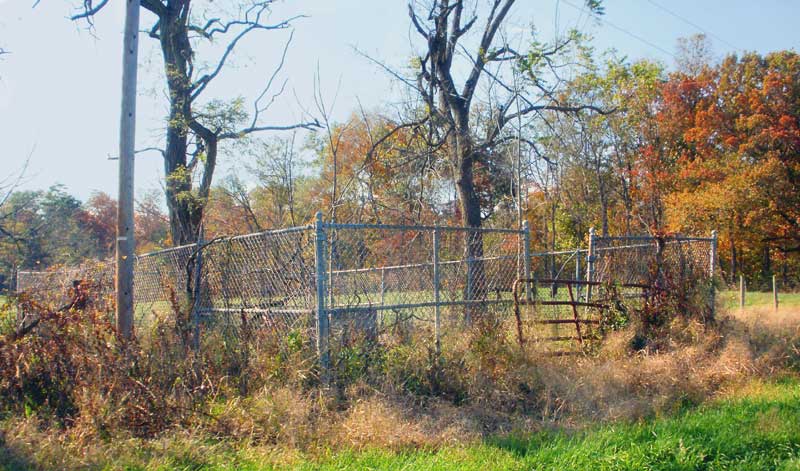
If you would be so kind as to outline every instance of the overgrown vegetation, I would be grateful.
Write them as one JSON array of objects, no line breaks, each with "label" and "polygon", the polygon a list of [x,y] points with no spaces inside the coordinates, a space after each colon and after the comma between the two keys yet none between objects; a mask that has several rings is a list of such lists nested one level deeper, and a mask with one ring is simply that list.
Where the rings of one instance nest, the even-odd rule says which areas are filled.
[{"label": "overgrown vegetation", "polygon": [[[192,349],[192,330],[186,308],[176,298],[171,313],[156,319],[132,344],[120,343],[101,305],[88,301],[82,308],[62,309],[21,298],[19,309],[39,318],[37,328],[21,336],[9,303],[4,307],[0,351],[3,460],[10,466],[45,468],[159,467],[166,469],[207,466],[235,469],[304,464],[305,460],[330,466],[474,466],[499,458],[509,468],[531,464],[583,467],[584,451],[618,466],[657,462],[700,466],[707,461],[693,462],[700,453],[719,463],[759,463],[796,457],[798,436],[790,418],[796,417],[799,398],[785,387],[775,401],[756,399],[688,413],[655,425],[624,425],[678,414],[751,380],[800,373],[800,320],[791,314],[767,323],[760,317],[719,317],[713,320],[692,315],[675,315],[648,327],[642,310],[609,335],[598,353],[585,357],[553,358],[529,348],[522,350],[506,329],[478,323],[461,337],[445,339],[442,356],[437,358],[427,342],[414,339],[413,332],[404,332],[402,338],[383,333],[378,347],[366,337],[351,337],[335,351],[332,389],[321,386],[309,337],[296,332],[288,339],[277,339],[268,331],[243,327],[236,342],[225,329],[206,326],[199,354]],[[734,422],[752,411],[764,420],[765,432],[728,445],[732,455],[715,445],[729,439]],[[594,423],[622,424],[594,430]]]}]

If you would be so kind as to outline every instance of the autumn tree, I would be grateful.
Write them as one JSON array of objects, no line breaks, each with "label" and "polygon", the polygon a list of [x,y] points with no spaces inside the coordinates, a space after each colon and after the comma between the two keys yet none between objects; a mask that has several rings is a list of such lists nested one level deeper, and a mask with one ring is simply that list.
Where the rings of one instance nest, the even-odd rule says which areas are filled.
[{"label": "autumn tree", "polygon": [[116,226],[117,201],[105,192],[94,192],[86,202],[84,206],[85,211],[80,215],[82,225],[88,229],[93,237],[97,240],[99,251],[101,254],[109,257],[113,255],[115,246]]},{"label": "autumn tree", "polygon": [[162,196],[158,190],[147,191],[136,200],[134,218],[135,216],[135,233],[137,248],[136,246],[137,253],[142,253],[149,252],[168,247],[171,243],[168,216],[163,212],[161,204]]},{"label": "autumn tree", "polygon": [[[572,220],[567,224],[570,233],[565,235],[568,241],[581,240],[590,226],[596,226],[602,235],[650,231],[654,228],[648,223],[641,201],[646,199],[647,185],[642,181],[647,165],[642,157],[652,135],[651,110],[658,100],[663,68],[657,64],[645,61],[630,63],[611,54],[600,65],[592,58],[587,59],[586,70],[568,83],[563,93],[571,96],[570,100],[588,103],[615,112],[606,114],[576,114],[548,113],[537,140],[546,156],[547,166],[560,166],[560,178],[563,218]],[[552,235],[555,240],[556,214],[551,214]]]},{"label": "autumn tree", "polygon": [[783,260],[785,268],[800,252],[800,144],[800,57],[792,51],[781,51],[762,56],[753,53],[725,58],[719,66],[707,69],[695,76],[675,73],[665,87],[663,108],[659,116],[661,123],[676,128],[673,147],[679,160],[674,192],[667,198],[670,227],[679,230],[705,231],[718,227],[722,232],[722,244],[728,255],[728,272],[732,275],[743,268],[766,279],[774,272],[773,260]]},{"label": "autumn tree", "polygon": [[[379,113],[362,112],[353,114],[345,121],[332,126],[330,136],[319,134],[312,138],[309,145],[316,155],[316,163],[319,180],[309,188],[326,209],[335,206],[338,220],[347,222],[413,224],[430,223],[438,218],[442,201],[436,197],[441,193],[441,179],[436,177],[442,170],[438,156],[429,152],[423,137],[424,129],[414,125],[406,125],[398,119],[392,119]],[[332,187],[335,178],[339,189],[335,194],[327,189]]]}]

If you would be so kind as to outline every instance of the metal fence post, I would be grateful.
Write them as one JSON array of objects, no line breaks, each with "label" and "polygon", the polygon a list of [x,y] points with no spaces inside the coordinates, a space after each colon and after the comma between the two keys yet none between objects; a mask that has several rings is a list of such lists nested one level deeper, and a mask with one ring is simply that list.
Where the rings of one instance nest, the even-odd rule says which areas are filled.
[{"label": "metal fence post", "polygon": [[202,284],[201,278],[203,273],[202,269],[204,244],[204,227],[201,225],[198,235],[198,239],[195,245],[196,251],[194,273],[192,300],[193,344],[193,349],[197,352],[200,347],[200,308]]},{"label": "metal fence post", "polygon": [[331,231],[331,236],[329,239],[325,233],[324,235],[327,243],[326,252],[328,257],[327,262],[327,276],[326,281],[328,290],[327,294],[328,298],[328,306],[332,308],[335,306],[334,291],[334,275],[336,254],[335,239],[338,234],[338,232]]},{"label": "metal fence post", "polygon": [[474,307],[473,302],[473,262],[471,245],[474,243],[473,239],[476,233],[474,228],[471,228],[467,233],[465,244],[466,255],[465,259],[466,263],[466,283],[464,295],[465,319],[465,324],[470,327],[472,323],[472,314]]},{"label": "metal fence post", "polygon": [[587,286],[587,293],[586,297],[588,303],[592,296],[592,287],[591,282],[593,281],[595,268],[594,264],[595,260],[595,230],[593,226],[589,230],[589,241],[587,255],[587,261],[586,278],[588,282],[590,282]]},{"label": "metal fence post", "polygon": [[438,232],[435,228],[433,231],[433,239],[432,243],[433,247],[433,275],[434,305],[435,325],[434,323],[435,343],[435,351],[438,356],[441,352],[441,335],[440,330],[441,326],[440,311],[440,284],[439,261],[439,237]]},{"label": "metal fence post", "polygon": [[18,278],[19,266],[15,264],[12,270],[12,274],[11,279],[8,285],[8,293],[19,293],[18,284]]},{"label": "metal fence post", "polygon": [[380,272],[381,276],[380,283],[380,304],[383,305],[385,304],[385,291],[386,287],[385,280],[385,268],[382,267]]},{"label": "metal fence post", "polygon": [[746,286],[744,277],[741,273],[740,275],[739,280],[739,306],[742,310],[743,309],[745,305],[746,293]]},{"label": "metal fence post", "polygon": [[[522,224],[524,239],[524,245],[523,249],[524,257],[524,276],[527,281],[531,279],[531,254],[530,250],[531,240],[529,223],[526,219]],[[525,290],[526,300],[530,302],[532,298],[531,286],[530,282],[526,281],[525,284]]]},{"label": "metal fence post", "polygon": [[325,257],[327,246],[326,234],[321,212],[317,212],[315,224],[315,258],[317,311],[316,320],[317,334],[316,343],[319,359],[321,378],[324,384],[328,384],[330,362],[328,341],[329,339],[329,320],[328,313],[326,309],[326,268]]},{"label": "metal fence post", "polygon": [[711,315],[713,316],[715,312],[716,285],[715,280],[715,272],[717,261],[717,252],[718,240],[717,231],[713,230],[711,234],[711,241],[709,266],[710,288],[710,297],[709,302]]},{"label": "metal fence post", "polygon": [[776,275],[773,275],[772,278],[773,298],[774,310],[777,311],[779,307],[778,293],[777,284],[777,279]]}]

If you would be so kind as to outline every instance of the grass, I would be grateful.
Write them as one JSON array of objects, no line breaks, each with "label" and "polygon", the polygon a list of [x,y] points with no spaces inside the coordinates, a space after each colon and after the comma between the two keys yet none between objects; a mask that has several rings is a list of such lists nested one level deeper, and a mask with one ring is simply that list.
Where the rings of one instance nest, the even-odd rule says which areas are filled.
[{"label": "grass", "polygon": [[[379,449],[353,450],[326,450],[312,456],[278,449],[233,442],[194,439],[180,436],[145,442],[116,444],[107,462],[96,462],[96,469],[161,470],[271,470],[276,469],[321,470],[374,469],[399,470],[481,470],[485,469],[504,470],[727,470],[800,470],[800,383],[796,378],[770,383],[754,381],[699,408],[687,408],[675,415],[633,423],[605,424],[577,432],[547,431],[525,436],[510,435],[490,437],[479,443],[446,447],[435,450],[413,449],[394,451]],[[0,441],[0,470],[32,469],[32,465],[12,448]]]},{"label": "grass", "polygon": [[545,432],[525,437],[499,437],[487,439],[485,443],[464,448],[454,447],[432,452],[391,453],[379,450],[337,453],[319,462],[297,463],[296,469],[424,469],[428,470],[469,469],[521,470],[534,469],[569,470],[655,469],[674,470],[747,469],[800,469],[800,385],[797,381],[772,384],[753,383],[742,396],[723,400],[706,407],[687,411],[674,417],[651,420],[643,423],[602,426],[582,433]]}]

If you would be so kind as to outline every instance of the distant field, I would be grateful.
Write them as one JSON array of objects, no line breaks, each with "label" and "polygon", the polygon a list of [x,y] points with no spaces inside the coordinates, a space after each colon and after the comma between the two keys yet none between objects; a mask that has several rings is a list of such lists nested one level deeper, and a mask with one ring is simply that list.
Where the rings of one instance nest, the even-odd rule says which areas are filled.
[{"label": "distant field", "polygon": [[[745,307],[763,307],[772,306],[773,302],[773,296],[772,292],[759,292],[747,291],[745,297]],[[730,309],[739,307],[739,292],[735,290],[727,290],[719,292],[719,297],[722,301],[723,306]],[[779,293],[779,307],[800,307],[800,293]]]}]

